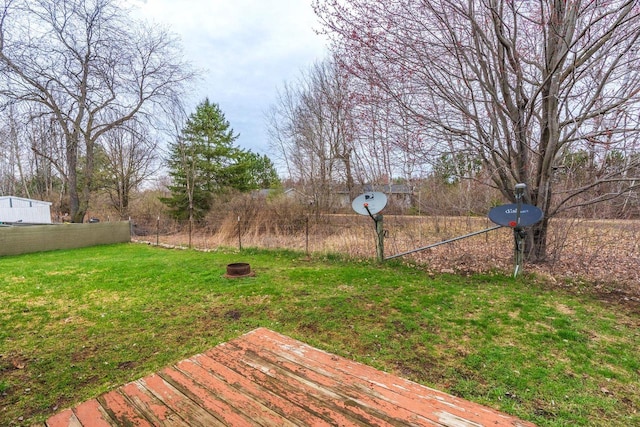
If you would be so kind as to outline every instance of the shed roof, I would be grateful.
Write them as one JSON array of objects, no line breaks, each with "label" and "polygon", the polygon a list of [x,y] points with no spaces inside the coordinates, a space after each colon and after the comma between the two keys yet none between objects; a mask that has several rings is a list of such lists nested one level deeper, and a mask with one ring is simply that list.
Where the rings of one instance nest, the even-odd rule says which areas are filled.
[{"label": "shed roof", "polygon": [[33,204],[45,205],[49,206],[53,204],[50,202],[33,199],[26,198],[14,196],[0,196],[0,203],[1,201],[10,200],[15,200],[23,202],[29,202]]},{"label": "shed roof", "polygon": [[[361,186],[361,190],[365,192],[369,192],[374,191],[380,192],[388,194],[413,194],[412,188],[406,184],[365,184]],[[345,188],[337,190],[337,193],[344,194],[351,193]]]}]

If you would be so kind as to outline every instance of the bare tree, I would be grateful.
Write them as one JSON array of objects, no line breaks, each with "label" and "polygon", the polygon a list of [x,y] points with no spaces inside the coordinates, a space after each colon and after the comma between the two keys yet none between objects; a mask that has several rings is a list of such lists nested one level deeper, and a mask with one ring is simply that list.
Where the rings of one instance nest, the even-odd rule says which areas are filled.
[{"label": "bare tree", "polygon": [[0,194],[7,195],[22,195],[26,197],[30,197],[23,166],[24,154],[21,149],[19,128],[20,128],[14,108],[10,107],[0,130],[0,159],[1,173],[0,177],[1,187]]},{"label": "bare tree", "polygon": [[348,89],[350,94],[354,133],[355,148],[357,161],[367,182],[378,184],[390,184],[393,179],[400,179],[410,184],[418,177],[424,173],[425,168],[430,162],[428,145],[425,139],[425,128],[416,124],[412,116],[405,111],[397,108],[393,99],[374,85],[357,80],[351,79]]},{"label": "bare tree", "polygon": [[112,205],[118,213],[121,219],[128,219],[130,199],[134,190],[137,190],[144,181],[158,171],[159,167],[158,142],[148,132],[146,127],[131,120],[126,126],[115,128],[104,135],[101,145],[105,155],[104,163],[101,168],[101,186],[108,194]]},{"label": "bare tree", "polygon": [[[491,174],[493,185],[512,201],[515,182],[527,183],[526,202],[536,205],[546,213],[545,219],[533,228],[529,248],[529,260],[543,260],[546,255],[546,236],[549,219],[567,209],[586,203],[594,203],[618,197],[638,188],[638,176],[629,176],[638,157],[619,168],[591,174],[588,183],[563,188],[561,193],[555,194],[558,167],[564,153],[584,148],[599,165],[612,150],[622,151],[628,160],[639,150],[635,143],[640,127],[640,71],[637,45],[640,34],[640,8],[636,0],[588,1],[545,0],[529,1],[483,0],[374,1],[370,0],[314,0],[315,9],[330,36],[343,70],[386,93],[398,109],[406,112],[414,123],[428,127],[432,142],[443,141],[442,151],[450,150],[446,141],[452,141],[454,150],[469,150],[477,155]],[[599,187],[608,191],[593,191]]]},{"label": "bare tree", "polygon": [[[0,193],[51,201],[55,210],[68,212],[68,208],[63,207],[62,198],[64,194],[63,177],[65,173],[64,151],[62,147],[60,136],[53,131],[55,125],[46,117],[33,110],[19,108],[24,106],[10,105],[0,117],[2,124],[0,132]],[[48,153],[48,158],[35,155],[38,151]]]},{"label": "bare tree", "polygon": [[[182,90],[183,84],[193,77],[190,67],[182,61],[177,39],[165,30],[135,21],[127,15],[126,9],[116,0],[6,0],[0,18],[0,64],[5,80],[0,95],[9,103],[23,103],[39,105],[43,114],[50,118],[64,138],[66,171],[72,222],[82,222],[88,207],[91,194],[95,189],[94,176],[96,148],[101,137],[138,116],[151,113],[152,109]],[[50,153],[38,152],[40,156],[48,157]]]},{"label": "bare tree", "polygon": [[332,60],[314,64],[296,83],[285,85],[278,102],[272,109],[269,121],[269,130],[272,146],[284,161],[291,178],[305,185],[310,192],[316,211],[329,208],[332,200],[331,194],[338,182],[345,183],[348,191],[352,191],[356,180],[356,166],[354,162],[353,123],[350,115],[349,96],[346,80],[338,72]]},{"label": "bare tree", "polygon": [[[24,141],[22,145],[24,150],[28,150],[29,156],[29,169],[32,191],[39,199],[51,201],[59,214],[69,213],[68,202],[66,198],[66,188],[67,164],[65,156],[66,152],[64,138],[57,125],[48,115],[32,110],[22,114],[23,117],[29,120],[24,127]],[[39,109],[39,105],[31,106]],[[46,153],[46,155],[40,155],[36,153]]]}]

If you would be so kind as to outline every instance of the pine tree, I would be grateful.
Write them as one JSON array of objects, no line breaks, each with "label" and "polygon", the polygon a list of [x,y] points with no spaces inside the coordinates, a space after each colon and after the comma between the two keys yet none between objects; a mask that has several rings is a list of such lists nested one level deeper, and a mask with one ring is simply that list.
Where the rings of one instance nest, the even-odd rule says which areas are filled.
[{"label": "pine tree", "polygon": [[234,133],[219,106],[205,99],[189,117],[179,139],[170,146],[170,156],[167,162],[173,182],[169,188],[172,197],[161,199],[170,209],[172,215],[175,219],[192,221],[199,220],[210,210],[213,197],[233,184],[233,170],[243,151],[233,145],[238,136]]},{"label": "pine tree", "polygon": [[240,191],[248,191],[258,189],[266,189],[276,187],[280,185],[280,180],[274,165],[268,156],[254,153],[250,151],[243,151],[236,166],[235,174],[233,178],[235,182],[234,188]]},{"label": "pine tree", "polygon": [[239,137],[233,131],[218,105],[205,99],[189,117],[180,136],[170,147],[170,156],[167,162],[172,183],[169,187],[171,197],[160,199],[169,208],[171,214],[176,220],[189,220],[189,246],[191,246],[191,236],[194,222],[200,220],[210,211],[215,196],[228,191],[237,191],[244,192],[277,185],[279,181],[275,168],[267,156],[261,156],[234,146],[234,141]]}]

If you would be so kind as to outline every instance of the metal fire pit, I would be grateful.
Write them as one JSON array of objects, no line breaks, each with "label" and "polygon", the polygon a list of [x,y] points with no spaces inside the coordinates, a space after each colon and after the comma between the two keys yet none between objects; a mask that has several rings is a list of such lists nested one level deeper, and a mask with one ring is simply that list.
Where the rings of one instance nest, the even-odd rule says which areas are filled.
[{"label": "metal fire pit", "polygon": [[251,271],[250,264],[246,263],[232,263],[227,265],[225,277],[230,278],[250,277],[255,275],[255,273]]}]

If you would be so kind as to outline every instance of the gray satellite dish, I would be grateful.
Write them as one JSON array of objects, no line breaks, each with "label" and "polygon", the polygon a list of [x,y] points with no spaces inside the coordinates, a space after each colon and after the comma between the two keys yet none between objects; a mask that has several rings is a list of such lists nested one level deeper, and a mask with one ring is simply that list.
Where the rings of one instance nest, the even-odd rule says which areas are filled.
[{"label": "gray satellite dish", "polygon": [[544,215],[541,209],[535,206],[525,204],[521,204],[520,209],[520,219],[517,218],[518,208],[518,204],[507,204],[492,208],[488,214],[489,219],[495,223],[502,226],[514,228],[518,226],[523,227],[527,227],[535,224],[543,219]]},{"label": "gray satellite dish", "polygon": [[368,192],[363,194],[362,194],[355,198],[352,203],[352,207],[355,212],[362,215],[374,215],[383,210],[387,203],[387,197],[384,193],[378,192]]}]

